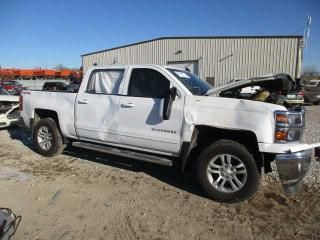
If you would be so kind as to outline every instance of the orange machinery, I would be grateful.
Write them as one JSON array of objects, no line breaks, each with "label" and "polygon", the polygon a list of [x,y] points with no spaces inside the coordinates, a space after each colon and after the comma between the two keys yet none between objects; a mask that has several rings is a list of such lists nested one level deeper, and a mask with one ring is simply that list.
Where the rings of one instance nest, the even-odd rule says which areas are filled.
[{"label": "orange machinery", "polygon": [[82,73],[81,71],[65,69],[60,70],[46,69],[0,69],[0,78],[7,79],[22,78],[26,79],[37,78],[62,78],[66,79],[75,78],[80,80],[82,77]]}]

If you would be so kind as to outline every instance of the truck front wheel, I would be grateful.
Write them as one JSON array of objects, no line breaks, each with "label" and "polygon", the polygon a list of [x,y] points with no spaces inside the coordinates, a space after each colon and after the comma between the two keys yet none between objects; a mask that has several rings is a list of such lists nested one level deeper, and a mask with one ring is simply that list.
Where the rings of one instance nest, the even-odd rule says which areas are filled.
[{"label": "truck front wheel", "polygon": [[58,155],[63,152],[64,148],[63,140],[60,132],[55,122],[52,118],[46,118],[39,121],[38,121],[34,128],[33,135],[33,139],[37,152],[42,155],[48,157],[50,157]]},{"label": "truck front wheel", "polygon": [[253,196],[258,190],[260,182],[260,175],[257,166],[253,157],[247,149],[246,147],[232,140],[220,140],[207,147],[200,155],[197,168],[197,174],[200,184],[207,195],[213,200],[226,203],[234,203],[246,200]]}]

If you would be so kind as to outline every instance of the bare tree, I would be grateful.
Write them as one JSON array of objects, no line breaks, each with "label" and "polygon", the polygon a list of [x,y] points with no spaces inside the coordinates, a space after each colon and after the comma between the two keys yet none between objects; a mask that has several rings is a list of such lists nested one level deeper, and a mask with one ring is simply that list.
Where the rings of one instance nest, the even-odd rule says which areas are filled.
[{"label": "bare tree", "polygon": [[302,74],[302,76],[319,76],[320,72],[318,68],[317,67],[313,65],[311,65],[303,67]]},{"label": "bare tree", "polygon": [[69,69],[69,68],[62,64],[58,64],[53,68],[56,70]]}]

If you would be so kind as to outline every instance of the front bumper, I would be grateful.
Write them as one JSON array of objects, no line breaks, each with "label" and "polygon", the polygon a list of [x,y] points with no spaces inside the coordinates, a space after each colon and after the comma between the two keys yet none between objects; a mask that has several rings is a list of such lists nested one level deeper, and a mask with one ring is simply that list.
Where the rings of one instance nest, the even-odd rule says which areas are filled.
[{"label": "front bumper", "polygon": [[292,152],[277,154],[275,158],[277,168],[280,180],[282,184],[284,191],[287,196],[292,196],[296,194],[300,190],[304,176],[306,175],[309,169],[310,164],[312,155],[312,150],[310,149],[297,152]]}]

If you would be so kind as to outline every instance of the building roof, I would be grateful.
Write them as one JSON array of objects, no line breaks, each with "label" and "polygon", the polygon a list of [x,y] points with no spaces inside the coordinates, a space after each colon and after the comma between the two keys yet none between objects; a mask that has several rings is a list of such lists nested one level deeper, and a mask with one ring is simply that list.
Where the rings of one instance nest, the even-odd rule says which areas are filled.
[{"label": "building roof", "polygon": [[304,37],[301,35],[262,35],[260,36],[254,35],[250,36],[194,36],[166,37],[162,37],[134,43],[112,48],[102,50],[83,54],[80,56],[82,57],[93,54],[109,51],[118,49],[132,46],[151,42],[160,40],[175,39],[227,39],[246,38],[297,38],[301,39]]}]

